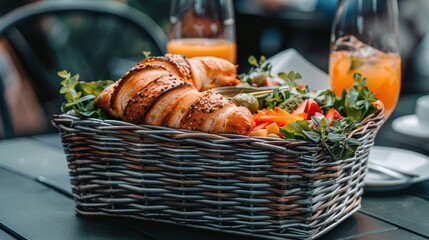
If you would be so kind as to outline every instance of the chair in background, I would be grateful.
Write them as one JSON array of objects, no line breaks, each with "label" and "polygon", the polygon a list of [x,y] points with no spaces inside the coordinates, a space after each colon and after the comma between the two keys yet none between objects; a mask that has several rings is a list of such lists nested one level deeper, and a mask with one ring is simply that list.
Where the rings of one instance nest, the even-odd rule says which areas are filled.
[{"label": "chair in background", "polygon": [[[165,54],[166,35],[162,28],[144,13],[123,3],[107,1],[76,1],[72,2],[42,1],[19,7],[0,18],[0,46],[7,47],[8,51],[0,51],[0,112],[1,118],[0,139],[45,132],[54,131],[50,124],[52,114],[59,113],[60,105],[63,100],[59,94],[60,82],[57,72],[65,69],[73,74],[79,73],[82,81],[90,81],[102,79],[109,79],[116,80],[132,66],[143,57],[143,51],[149,51],[154,55]],[[32,131],[21,130],[16,125],[26,126],[26,120],[29,124],[37,114],[29,113],[16,117],[24,109],[37,110],[32,105],[36,100],[45,118],[41,127]],[[15,87],[14,92],[8,87],[22,85],[25,91],[32,90],[32,94],[21,94],[19,89]],[[8,73],[9,69],[5,62],[18,64],[14,73]],[[31,100],[17,101],[16,98],[32,96]],[[22,77],[21,81],[28,81],[25,85],[18,83],[17,75]],[[4,56],[9,52],[11,56]]]}]

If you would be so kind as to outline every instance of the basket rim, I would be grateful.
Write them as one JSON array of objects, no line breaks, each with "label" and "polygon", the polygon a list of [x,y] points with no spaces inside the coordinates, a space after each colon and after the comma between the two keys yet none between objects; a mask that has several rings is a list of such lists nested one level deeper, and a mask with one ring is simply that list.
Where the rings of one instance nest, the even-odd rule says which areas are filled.
[{"label": "basket rim", "polygon": [[[143,134],[148,133],[161,133],[180,134],[177,139],[190,137],[195,138],[209,138],[215,140],[227,140],[231,138],[238,139],[236,138],[249,139],[258,142],[264,142],[269,141],[275,144],[276,142],[280,143],[285,142],[308,142],[304,140],[294,139],[284,139],[268,137],[253,137],[245,135],[226,133],[219,133],[217,134],[199,131],[179,128],[180,129],[148,124],[136,124],[116,119],[83,118],[81,118],[65,113],[60,114],[54,114],[51,122],[54,127],[58,128],[58,125],[62,123],[70,123],[72,127],[76,121],[80,123],[80,124],[85,123],[96,126],[101,130],[114,130],[119,127],[122,130],[142,130],[138,132]],[[384,121],[384,107],[380,101],[378,101],[378,111],[369,115],[361,121],[361,126],[348,133],[353,136],[355,133],[364,132],[367,128],[377,124],[378,123]]]}]

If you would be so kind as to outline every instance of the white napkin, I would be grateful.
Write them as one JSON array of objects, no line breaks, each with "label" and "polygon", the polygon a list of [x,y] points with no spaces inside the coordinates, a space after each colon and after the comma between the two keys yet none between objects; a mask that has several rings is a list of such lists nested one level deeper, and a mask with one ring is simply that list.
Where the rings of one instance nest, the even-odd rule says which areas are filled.
[{"label": "white napkin", "polygon": [[317,90],[321,90],[330,88],[330,82],[328,74],[323,71],[314,65],[297,52],[296,50],[291,48],[278,53],[266,60],[272,63],[272,73],[276,74],[280,72],[286,72],[292,71],[300,73],[303,76],[299,83],[307,85],[312,89]]}]

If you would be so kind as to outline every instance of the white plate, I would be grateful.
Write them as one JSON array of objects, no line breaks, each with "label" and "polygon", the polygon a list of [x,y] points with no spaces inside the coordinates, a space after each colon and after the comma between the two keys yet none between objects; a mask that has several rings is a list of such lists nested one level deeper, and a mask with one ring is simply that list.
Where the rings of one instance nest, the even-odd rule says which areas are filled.
[{"label": "white plate", "polygon": [[278,53],[266,60],[269,62],[273,65],[271,70],[274,75],[280,72],[287,72],[292,70],[301,74],[303,78],[297,82],[301,84],[308,85],[311,89],[318,90],[330,89],[330,84],[329,75],[317,67],[308,60],[297,51],[293,48],[289,48]]},{"label": "white plate", "polygon": [[425,139],[429,139],[429,128],[427,127],[425,128],[420,125],[419,124],[418,120],[416,115],[405,115],[407,116],[400,117],[392,121],[392,128],[396,131],[403,134],[416,137]]},{"label": "white plate", "polygon": [[383,174],[376,173],[368,170],[365,180],[365,189],[382,190],[394,190],[404,188],[416,183],[429,179],[429,157],[422,154],[407,150],[397,148],[377,146],[373,146],[369,156],[369,162],[373,162],[379,165],[385,166],[394,169],[402,170],[402,171],[419,175],[419,176],[410,180],[400,180],[389,177]]}]

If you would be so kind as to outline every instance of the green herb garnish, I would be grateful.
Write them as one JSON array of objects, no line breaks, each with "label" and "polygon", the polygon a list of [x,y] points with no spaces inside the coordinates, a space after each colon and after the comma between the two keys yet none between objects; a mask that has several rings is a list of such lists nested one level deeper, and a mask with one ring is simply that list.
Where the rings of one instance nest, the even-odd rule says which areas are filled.
[{"label": "green herb garnish", "polygon": [[149,58],[151,56],[151,52],[149,51],[144,51],[142,52],[145,58]]},{"label": "green herb garnish", "polygon": [[367,86],[366,87],[367,78],[363,78],[361,74],[355,73],[353,77],[357,83],[353,84],[351,88],[346,92],[344,102],[344,107],[345,115],[351,117],[358,122],[362,121],[364,117],[378,110],[371,104],[376,101],[375,94],[369,90]]},{"label": "green herb garnish", "polygon": [[[367,79],[357,72],[353,77],[356,82],[349,90],[344,90],[340,96],[336,97],[330,89],[320,91],[313,97],[309,96],[304,90],[304,95],[294,93],[288,89],[275,89],[272,94],[265,99],[265,106],[268,110],[276,106],[283,107],[288,103],[289,99],[296,97],[303,99],[309,98],[313,98],[322,110],[323,112],[327,112],[331,108],[336,109],[344,118],[340,120],[331,121],[323,116],[321,117],[312,116],[310,120],[302,120],[291,123],[280,129],[283,136],[287,139],[299,139],[309,141],[320,144],[326,149],[333,159],[344,159],[352,155],[359,143],[356,139],[347,137],[347,133],[360,126],[360,122],[369,115],[377,111],[373,104],[377,100],[373,92],[370,91],[366,85]],[[287,109],[290,113],[293,107]]]},{"label": "green herb garnish", "polygon": [[59,92],[64,95],[66,101],[61,105],[61,111],[68,114],[77,116],[81,118],[89,117],[100,118],[104,119],[106,115],[104,113],[101,109],[94,107],[94,99],[109,85],[114,82],[110,80],[103,80],[92,82],[79,82],[79,73],[73,76],[68,72],[66,70],[58,72],[58,76],[64,79],[61,83],[62,87]]},{"label": "green herb garnish", "polygon": [[276,75],[272,74],[272,65],[270,62],[266,62],[265,56],[261,56],[258,60],[255,56],[250,56],[248,59],[249,64],[253,67],[247,73],[243,73],[237,76],[242,81],[240,82],[246,83],[252,86],[261,87],[283,86],[286,85],[291,89],[297,86],[294,81],[302,78],[301,74],[291,71],[288,73],[281,72]]},{"label": "green herb garnish", "polygon": [[293,122],[282,128],[280,130],[285,139],[300,139],[316,143],[321,144],[327,151],[333,159],[345,159],[353,155],[359,143],[356,139],[347,137],[346,133],[351,131],[355,126],[355,122],[348,118],[341,120],[332,121],[332,125],[329,125],[329,119],[313,117],[309,121],[302,120]]},{"label": "green herb garnish", "polygon": [[302,103],[304,99],[308,98],[308,96],[306,96],[294,93],[287,88],[276,88],[278,89],[273,89],[272,93],[265,98],[264,101],[264,105],[266,109],[274,109],[275,107],[279,107],[288,112],[291,113]]},{"label": "green herb garnish", "polygon": [[241,82],[246,83],[252,86],[262,86],[266,85],[266,81],[271,75],[271,68],[272,68],[271,64],[264,64],[266,60],[265,56],[261,56],[259,60],[257,60],[252,54],[248,59],[248,63],[253,67],[247,72],[249,73],[243,73],[237,76],[239,80],[240,78]]},{"label": "green herb garnish", "polygon": [[291,97],[291,93],[288,89],[284,89],[276,88],[278,89],[273,89],[272,93],[264,99],[264,105],[266,109],[273,109],[277,106],[281,105],[284,102]]},{"label": "green herb garnish", "polygon": [[289,89],[293,89],[297,87],[298,86],[296,82],[296,80],[298,80],[302,78],[301,74],[299,73],[295,73],[294,71],[290,71],[289,73],[280,72],[278,75],[280,78],[284,80],[286,84],[289,88]]},{"label": "green herb garnish", "polygon": [[303,98],[296,95],[293,95],[278,105],[278,107],[279,107],[288,112],[291,113],[297,108],[298,108],[300,104],[304,101]]},{"label": "green herb garnish", "polygon": [[291,72],[287,73],[282,72],[277,75],[286,83],[287,87],[273,89],[273,92],[264,99],[264,104],[267,109],[274,109],[275,107],[279,107],[286,111],[290,113],[294,111],[303,101],[305,99],[309,98],[308,94],[310,91],[308,86],[302,89],[298,87],[296,81],[302,78],[301,73],[296,73],[293,71],[289,71]]},{"label": "green herb garnish", "polygon": [[367,79],[360,74],[356,72],[353,76],[354,81],[356,81],[349,90],[343,90],[341,96],[335,97],[333,92],[329,89],[318,92],[314,98],[314,100],[318,103],[322,110],[326,111],[330,108],[335,108],[342,116],[346,116],[353,119],[357,122],[361,122],[365,117],[372,113],[378,110],[371,104],[377,100],[374,93],[370,91],[366,85]]}]

